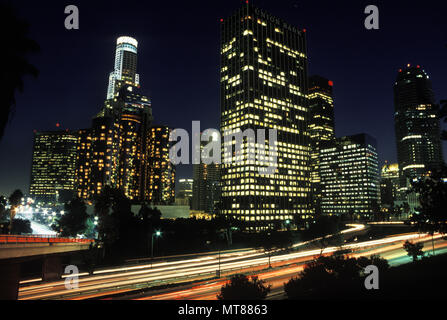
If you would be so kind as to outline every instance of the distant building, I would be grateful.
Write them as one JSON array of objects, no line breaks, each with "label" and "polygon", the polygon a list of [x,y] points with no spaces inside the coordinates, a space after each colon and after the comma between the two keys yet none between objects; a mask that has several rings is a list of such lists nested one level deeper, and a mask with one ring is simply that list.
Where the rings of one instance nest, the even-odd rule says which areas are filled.
[{"label": "distant building", "polygon": [[175,200],[175,168],[169,157],[170,142],[169,141],[170,129],[165,126],[155,126],[149,129],[147,140],[148,155],[147,172],[147,179],[146,184],[147,188],[145,196],[146,202],[158,205],[164,204],[165,205],[174,204]]},{"label": "distant building", "polygon": [[37,200],[48,202],[55,202],[62,201],[76,193],[76,174],[79,137],[76,132],[58,131],[49,131],[45,132],[36,132],[34,136],[33,156],[32,161],[30,189],[30,195]]},{"label": "distant building", "polygon": [[91,163],[93,155],[92,154],[92,133],[91,129],[82,129],[77,131],[78,139],[77,153],[76,180],[76,194],[79,198],[84,199],[91,199],[93,193],[91,179]]},{"label": "distant building", "polygon": [[332,141],[325,142],[321,144],[320,155],[320,171],[322,191],[322,199],[321,204],[323,215],[345,215],[367,216],[379,212],[380,198],[380,186],[377,147],[376,140],[367,134],[360,134],[358,135],[338,138]]},{"label": "distant building", "polygon": [[430,78],[422,67],[408,65],[406,69],[401,69],[398,74],[394,87],[395,115],[395,129],[397,145],[398,160],[401,172],[400,177],[400,185],[404,192],[413,179],[417,178],[426,173],[433,168],[438,168],[443,164],[442,146],[440,136],[440,124],[438,116],[438,108],[435,103],[434,95]]},{"label": "distant building", "polygon": [[312,191],[312,199],[314,212],[316,216],[321,215],[321,181],[319,169],[320,149],[320,144],[325,141],[335,140],[334,102],[333,97],[333,82],[320,76],[311,76],[309,79],[309,86],[308,93],[310,117],[308,128],[310,135],[312,149],[310,159]]},{"label": "distant building", "polygon": [[[204,212],[208,214],[217,214],[217,206],[220,202],[221,198],[220,179],[220,165],[212,163],[211,164],[207,164],[203,163],[193,165],[193,187],[192,210]],[[207,144],[207,143],[202,141],[200,147],[200,153]],[[217,137],[211,137],[212,141],[217,141]],[[208,156],[212,156],[212,154]],[[206,155],[202,155],[202,157]]]},{"label": "distant building", "polygon": [[180,179],[178,185],[178,192],[176,193],[176,197],[175,199],[176,205],[187,205],[191,207],[192,206],[193,190],[193,184],[194,180],[192,179]]},{"label": "distant building", "polygon": [[113,115],[108,112],[107,114],[101,114],[95,117],[92,122],[92,147],[91,170],[91,182],[92,198],[100,194],[106,185],[116,188],[118,183],[118,178],[119,140],[119,124]]},{"label": "distant building", "polygon": [[61,199],[69,200],[76,195],[86,200],[92,200],[101,193],[105,186],[122,190],[125,195],[133,204],[150,203],[158,205],[163,204],[173,204],[175,195],[175,169],[169,159],[169,128],[162,126],[153,126],[152,106],[149,98],[143,94],[137,69],[137,55],[138,41],[130,37],[119,37],[117,41],[114,70],[110,75],[107,96],[102,109],[93,119],[91,128],[79,130],[75,132],[59,132],[37,133],[35,139],[31,185],[30,190],[32,195],[50,201]]},{"label": "distant building", "polygon": [[399,195],[400,184],[399,165],[397,164],[387,164],[382,167],[381,176],[381,203],[382,207],[388,208],[394,207]]},{"label": "distant building", "polygon": [[192,209],[198,211],[202,211],[209,214],[216,214],[216,206],[220,200],[220,174],[219,165],[215,164],[207,165],[203,163],[199,165],[194,165],[193,170],[194,179],[193,188]]}]

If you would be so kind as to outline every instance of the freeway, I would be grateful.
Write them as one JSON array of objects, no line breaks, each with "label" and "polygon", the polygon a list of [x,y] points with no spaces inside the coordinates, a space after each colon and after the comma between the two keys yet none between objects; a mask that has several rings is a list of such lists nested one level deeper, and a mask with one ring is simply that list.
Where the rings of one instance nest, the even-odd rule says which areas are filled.
[{"label": "freeway", "polygon": [[[207,281],[202,283],[184,287],[180,289],[171,289],[161,290],[157,293],[142,294],[125,297],[121,299],[150,300],[216,300],[217,296],[221,288],[229,280],[223,280],[219,281]],[[283,288],[284,283],[296,276],[304,267],[307,259],[302,259],[301,261],[297,261],[296,265],[292,265],[278,270],[266,271],[257,273],[260,279],[264,280],[272,286],[271,291],[267,298],[269,300],[285,299],[286,297]],[[412,261],[405,251],[402,247],[402,242],[395,244],[388,244],[382,247],[357,253],[349,256],[356,257],[377,254],[388,260],[390,266],[396,266],[408,263]],[[443,254],[447,253],[447,241],[440,239],[435,242],[435,254]],[[429,242],[432,238],[424,237],[414,242]],[[430,245],[423,250],[431,253],[432,249]]]},{"label": "freeway", "polygon": [[[204,255],[191,256],[186,259],[182,259],[152,263],[97,270],[91,275],[83,273],[78,275],[78,288],[67,290],[65,286],[65,280],[47,283],[41,283],[41,279],[23,281],[19,290],[19,299],[25,300],[42,299],[50,299],[85,298],[128,291],[160,285],[207,279],[215,277],[216,271],[220,268],[222,276],[243,271],[248,268],[255,270],[263,269],[269,260],[262,251],[251,249],[238,250],[226,251]],[[348,225],[349,228],[341,232],[345,234],[354,234],[365,229],[365,225]],[[273,256],[270,261],[283,263],[295,257],[294,256]],[[313,242],[307,241],[293,246],[296,250]],[[308,254],[315,254],[318,250],[314,250]],[[69,275],[63,275],[66,280]]]},{"label": "freeway", "polygon": [[[64,281],[58,281],[49,283],[29,284],[22,285],[19,291],[19,299],[23,300],[42,299],[74,299],[103,298],[108,295],[130,293],[135,290],[169,284],[179,284],[187,282],[208,280],[215,277],[216,271],[219,267],[219,259],[221,273],[224,278],[236,273],[260,273],[263,277],[277,271],[281,275],[288,272],[295,274],[303,267],[304,263],[315,258],[321,254],[321,249],[311,250],[303,250],[290,253],[284,253],[270,257],[274,271],[265,271],[268,265],[268,259],[263,253],[250,249],[241,251],[221,253],[220,258],[215,254],[198,258],[126,267],[98,270],[92,275],[79,275],[79,285],[78,289],[66,290]],[[348,244],[343,247],[367,255],[377,250],[395,245],[402,246],[403,241],[407,240],[420,241],[429,241],[428,236],[412,233],[377,240]],[[206,292],[205,288],[219,288],[222,284],[221,280],[216,282],[193,285]],[[326,255],[339,250],[334,247],[323,250]],[[171,292],[176,296],[177,288],[171,288]],[[157,296],[152,292],[151,296]],[[211,295],[215,295],[214,291]]]}]

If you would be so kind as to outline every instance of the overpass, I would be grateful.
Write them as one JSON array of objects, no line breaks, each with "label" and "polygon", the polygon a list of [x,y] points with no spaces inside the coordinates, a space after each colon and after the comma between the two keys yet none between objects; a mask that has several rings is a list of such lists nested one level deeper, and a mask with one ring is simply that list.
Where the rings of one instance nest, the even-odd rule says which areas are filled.
[{"label": "overpass", "polygon": [[61,238],[54,236],[28,236],[6,235],[0,235],[0,300],[16,300],[18,295],[18,289],[20,278],[20,267],[22,262],[38,259],[42,259],[42,280],[47,281],[60,279],[62,272],[62,268],[61,257],[62,255],[84,250],[88,250],[95,240],[85,239]]}]

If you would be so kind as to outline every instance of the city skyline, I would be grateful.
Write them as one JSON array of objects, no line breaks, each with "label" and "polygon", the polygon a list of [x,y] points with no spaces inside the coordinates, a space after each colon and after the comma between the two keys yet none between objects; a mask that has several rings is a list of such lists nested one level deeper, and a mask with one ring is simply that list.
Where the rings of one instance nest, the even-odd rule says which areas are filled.
[{"label": "city skyline", "polygon": [[[400,0],[387,5],[323,3],[313,4],[289,0],[243,0],[212,6],[206,2],[173,4],[111,0],[93,4],[83,0],[64,8],[64,25],[56,27],[55,7],[17,6],[35,28],[30,34],[11,4],[0,4],[5,57],[1,77],[4,87],[0,121],[0,235],[0,300],[201,300],[204,307],[178,307],[177,315],[218,315],[220,310],[206,307],[207,301],[268,300],[348,300],[443,297],[444,272],[447,261],[447,147],[447,95],[446,76],[447,31],[436,18],[447,6],[413,7]],[[222,314],[246,316],[274,315],[268,304],[222,305]]]},{"label": "city skyline", "polygon": [[[143,31],[127,22],[124,27],[115,26],[113,31],[100,31],[103,40],[93,46],[102,48],[88,53],[91,62],[81,59],[84,64],[81,68],[69,57],[77,52],[75,47],[63,57],[56,57],[47,51],[52,49],[56,52],[74,40],[82,51],[93,45],[94,37],[85,34],[92,22],[89,16],[80,19],[85,22],[78,34],[65,30],[48,32],[57,19],[51,19],[45,24],[38,25],[26,11],[21,15],[31,22],[31,33],[41,45],[46,57],[42,54],[32,58],[41,71],[41,76],[38,80],[30,79],[26,82],[25,93],[18,96],[17,111],[11,123],[7,128],[5,137],[0,144],[1,148],[8,151],[1,160],[2,167],[0,175],[2,181],[8,181],[7,186],[0,183],[0,193],[8,194],[14,189],[28,190],[30,173],[33,130],[44,131],[56,129],[56,123],[71,130],[87,127],[93,115],[100,111],[112,62],[109,53],[113,45],[112,36],[128,34],[140,41],[145,49],[150,48],[149,53],[139,56],[140,72],[143,76],[142,80],[154,101],[154,115],[158,123],[164,123],[171,127],[189,128],[191,120],[200,120],[208,127],[218,127],[219,108],[218,89],[219,58],[216,39],[219,32],[220,20],[232,14],[240,5],[239,1],[218,8],[222,11],[204,6],[200,9],[211,12],[206,17],[206,24],[214,25],[214,29],[206,31],[199,29],[198,38],[203,45],[202,51],[207,57],[204,63],[192,52],[184,58],[194,57],[185,72],[178,71],[179,61],[174,62],[172,67],[164,60],[160,60],[163,51],[174,48],[164,41],[160,27]],[[293,8],[293,2],[287,2],[272,9],[269,4],[257,3],[261,7],[288,21],[298,21],[297,27],[308,29],[310,74],[319,74],[334,81],[336,137],[366,132],[377,138],[380,164],[387,160],[392,163],[397,161],[393,127],[393,92],[392,88],[397,70],[409,63],[422,65],[432,79],[436,102],[446,97],[445,82],[441,75],[445,73],[446,65],[441,62],[442,50],[445,50],[446,35],[433,23],[424,26],[425,30],[438,30],[429,34],[437,40],[436,50],[432,47],[431,59],[426,52],[430,50],[412,45],[393,47],[393,51],[414,48],[412,54],[396,54],[381,62],[380,66],[373,65],[377,70],[368,69],[371,80],[364,80],[356,68],[374,60],[371,54],[364,56],[360,54],[365,49],[362,45],[357,51],[364,60],[358,58],[346,66],[350,73],[337,71],[336,65],[349,62],[335,57],[326,61],[322,52],[324,32],[301,17],[301,10],[285,12],[285,8]],[[382,19],[381,31],[361,30],[363,15],[359,5],[357,27],[350,31],[366,41],[364,47],[372,46],[373,39],[384,37],[389,40],[396,28],[388,30],[391,35],[384,35],[391,12],[404,9],[396,6],[389,7]],[[49,58],[64,63],[65,85],[50,79],[58,78],[45,62]],[[184,94],[192,85],[180,87],[181,81],[192,74],[187,72],[188,68],[199,69],[198,75],[193,74],[194,78],[202,76],[196,83],[197,91]],[[178,81],[178,85],[171,79],[163,72],[149,71],[158,69],[157,58]],[[192,171],[188,165],[178,169],[178,178],[190,178]],[[47,43],[54,38],[53,32],[61,37],[60,49]],[[365,88],[355,89],[361,84],[369,88],[379,88],[377,96]],[[37,108],[45,117],[33,116]],[[168,97],[171,88],[180,94]],[[38,36],[34,33],[41,28],[47,31]],[[182,109],[189,105],[187,114],[191,117],[186,117]],[[378,105],[382,112],[375,112],[373,104]],[[86,77],[84,83],[77,82],[78,77]],[[148,35],[155,36],[155,42],[147,39]],[[333,52],[331,56],[340,56],[340,52]],[[144,24],[145,19],[133,19]],[[72,73],[70,62],[77,71]],[[424,21],[423,17],[413,28]],[[356,8],[347,8],[350,13]],[[204,84],[213,77],[213,82]],[[154,50],[152,44],[159,44]],[[80,7],[89,5],[80,3]],[[340,22],[341,29],[345,22]],[[92,66],[100,61],[99,66]],[[359,81],[352,81],[357,76]],[[379,49],[384,46],[376,44]],[[37,97],[31,101],[32,95]],[[364,108],[357,107],[364,104]]]}]

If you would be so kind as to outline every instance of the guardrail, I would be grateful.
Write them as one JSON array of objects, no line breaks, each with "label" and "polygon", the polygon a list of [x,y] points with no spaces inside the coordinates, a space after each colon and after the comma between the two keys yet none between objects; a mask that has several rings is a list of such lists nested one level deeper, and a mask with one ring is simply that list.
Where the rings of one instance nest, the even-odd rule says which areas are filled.
[{"label": "guardrail", "polygon": [[0,244],[6,244],[15,243],[13,244],[22,243],[78,243],[85,244],[92,243],[95,241],[92,239],[87,239],[65,238],[60,238],[54,235],[36,235],[31,236],[9,235],[0,235]]}]

